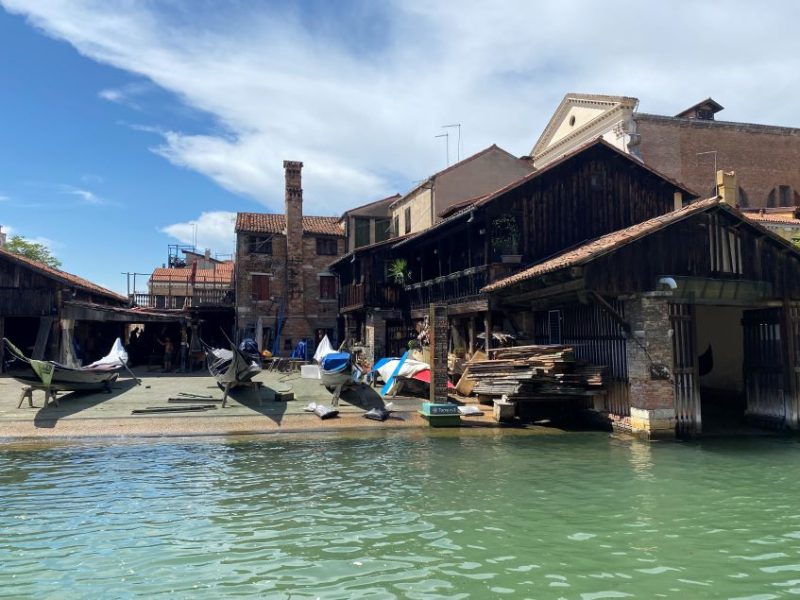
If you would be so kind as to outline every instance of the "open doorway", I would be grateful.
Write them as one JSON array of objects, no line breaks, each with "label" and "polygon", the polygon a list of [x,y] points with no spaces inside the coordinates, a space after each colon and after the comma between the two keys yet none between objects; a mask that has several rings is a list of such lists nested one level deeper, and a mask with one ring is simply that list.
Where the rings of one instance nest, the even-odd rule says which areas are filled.
[{"label": "open doorway", "polygon": [[744,356],[744,338],[742,322],[745,311],[741,307],[696,305],[696,337],[697,371],[701,405],[702,428],[704,433],[727,432],[743,427],[747,405],[743,372]]}]

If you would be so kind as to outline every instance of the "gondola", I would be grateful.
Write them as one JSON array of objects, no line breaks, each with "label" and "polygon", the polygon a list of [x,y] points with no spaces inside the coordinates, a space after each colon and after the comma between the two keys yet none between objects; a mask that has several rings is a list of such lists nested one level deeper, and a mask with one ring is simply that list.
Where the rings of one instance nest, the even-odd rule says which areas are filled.
[{"label": "gondola", "polygon": [[118,337],[108,355],[89,365],[81,367],[71,367],[53,361],[37,360],[29,358],[6,338],[2,339],[11,357],[7,364],[7,375],[22,383],[35,386],[45,386],[58,391],[87,391],[105,389],[110,392],[110,384],[117,379],[119,370],[124,367],[127,361],[127,354]]},{"label": "gondola", "polygon": [[361,381],[363,373],[359,366],[356,363],[351,353],[347,352],[330,352],[320,359],[320,378],[321,382],[327,389],[333,393],[333,406],[337,405],[342,390],[358,385]]},{"label": "gondola", "polygon": [[256,347],[254,352],[246,340],[238,347],[231,342],[229,348],[215,348],[203,343],[209,373],[216,379],[218,386],[225,392],[221,406],[225,406],[228,393],[234,387],[245,384],[253,384],[253,378],[261,372],[262,368],[260,357]]}]

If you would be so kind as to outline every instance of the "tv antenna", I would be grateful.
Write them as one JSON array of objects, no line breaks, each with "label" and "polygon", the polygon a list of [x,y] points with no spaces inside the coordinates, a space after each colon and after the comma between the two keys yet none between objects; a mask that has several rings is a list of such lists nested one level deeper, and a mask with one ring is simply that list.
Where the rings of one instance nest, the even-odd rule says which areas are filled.
[{"label": "tv antenna", "polygon": [[461,126],[460,122],[455,124],[445,125],[441,127],[446,129],[451,128],[458,128],[457,149],[457,162],[460,162],[461,140]]},{"label": "tv antenna", "polygon": [[446,166],[449,166],[449,133],[445,133],[434,136],[437,138],[445,138],[446,142]]},{"label": "tv antenna", "polygon": [[715,150],[711,151],[707,151],[701,152],[696,153],[696,156],[713,154],[714,158],[714,177],[713,182],[714,180],[715,195],[719,195],[719,192],[717,182],[717,156],[718,152]]}]

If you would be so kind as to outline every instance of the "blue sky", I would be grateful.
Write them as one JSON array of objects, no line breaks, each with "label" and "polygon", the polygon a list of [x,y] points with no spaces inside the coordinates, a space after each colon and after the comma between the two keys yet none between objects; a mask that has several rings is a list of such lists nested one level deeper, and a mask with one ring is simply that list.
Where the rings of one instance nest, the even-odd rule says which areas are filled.
[{"label": "blue sky", "polygon": [[232,216],[237,211],[282,211],[282,159],[304,161],[305,213],[327,215],[412,187],[415,182],[446,166],[441,125],[461,122],[464,156],[496,143],[516,154],[527,154],[563,95],[569,91],[636,96],[642,111],[673,114],[710,95],[726,107],[720,118],[800,127],[795,101],[800,91],[800,38],[794,30],[800,13],[797,2],[771,2],[768,10],[752,2],[641,2],[577,2],[509,0],[503,3],[406,1],[402,2],[302,2],[75,0],[0,0],[0,225],[27,238],[48,244],[67,270],[124,293],[127,282],[121,272],[148,272],[166,260],[168,244],[198,242],[218,253],[232,252]]}]

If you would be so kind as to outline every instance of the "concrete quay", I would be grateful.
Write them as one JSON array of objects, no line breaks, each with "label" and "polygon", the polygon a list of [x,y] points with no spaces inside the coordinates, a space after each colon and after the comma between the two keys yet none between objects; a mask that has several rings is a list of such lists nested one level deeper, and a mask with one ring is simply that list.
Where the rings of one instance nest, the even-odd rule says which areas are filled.
[{"label": "concrete quay", "polygon": [[[159,437],[220,436],[348,430],[376,430],[388,428],[429,428],[428,423],[418,413],[424,398],[398,396],[385,402],[393,402],[391,417],[383,422],[366,419],[362,415],[371,408],[385,405],[377,389],[364,386],[343,393],[338,406],[339,416],[324,420],[303,409],[311,402],[331,405],[332,396],[317,380],[303,379],[296,373],[262,373],[255,379],[263,384],[258,393],[250,387],[233,390],[225,408],[221,407],[222,392],[207,372],[186,374],[151,372],[142,367],[133,370],[141,385],[123,371],[110,392],[63,392],[58,395],[59,405],[44,406],[44,391],[33,391],[33,408],[25,401],[17,408],[24,385],[8,377],[0,377],[0,439],[33,439],[99,437]],[[132,410],[153,407],[185,407],[193,404],[214,404],[215,408],[200,412],[132,414]],[[462,426],[494,427],[491,408],[483,406],[484,416],[462,418]],[[276,392],[293,392],[294,400],[276,400]],[[167,401],[182,394],[189,402],[174,403]],[[211,398],[192,397],[188,395],[207,396]]]}]

